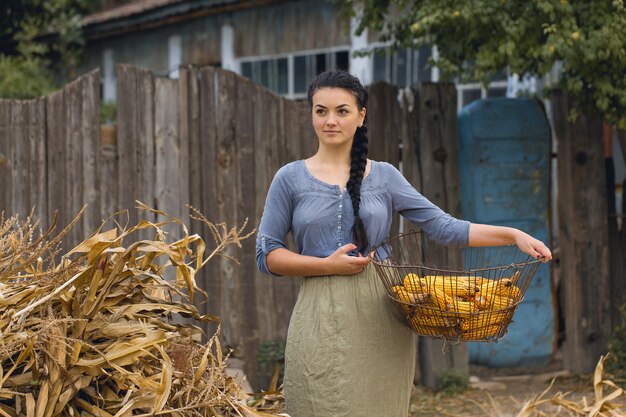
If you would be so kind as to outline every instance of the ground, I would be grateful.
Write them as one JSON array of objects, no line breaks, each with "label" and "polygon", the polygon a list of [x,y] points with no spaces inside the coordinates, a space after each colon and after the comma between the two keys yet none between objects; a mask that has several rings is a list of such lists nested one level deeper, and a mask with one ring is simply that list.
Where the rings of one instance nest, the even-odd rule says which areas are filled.
[{"label": "ground", "polygon": [[[551,398],[558,392],[569,393],[566,398],[578,404],[583,404],[583,396],[589,405],[594,399],[593,382],[593,375],[576,375],[560,370],[557,365],[539,369],[495,369],[472,366],[470,372],[473,381],[470,388],[459,394],[446,394],[418,386],[414,388],[409,417],[440,417],[444,416],[457,417],[516,417],[526,402],[542,393],[554,379],[554,385],[543,398]],[[543,410],[547,416],[562,416],[577,415],[547,404]],[[620,402],[626,402],[623,395]]]}]

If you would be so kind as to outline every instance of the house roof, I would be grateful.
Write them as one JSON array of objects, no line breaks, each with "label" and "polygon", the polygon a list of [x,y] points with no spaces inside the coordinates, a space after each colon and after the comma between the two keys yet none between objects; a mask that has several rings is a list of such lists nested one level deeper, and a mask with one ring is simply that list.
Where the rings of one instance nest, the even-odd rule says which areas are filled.
[{"label": "house roof", "polygon": [[163,6],[181,2],[184,0],[137,0],[115,7],[106,9],[89,15],[84,18],[83,23],[85,25],[90,25],[127,17],[139,14],[159,8]]},{"label": "house roof", "polygon": [[92,14],[86,16],[83,21],[83,28],[86,37],[90,39],[114,36],[118,34],[137,31],[212,14],[246,8],[257,7],[286,0],[138,0]]}]

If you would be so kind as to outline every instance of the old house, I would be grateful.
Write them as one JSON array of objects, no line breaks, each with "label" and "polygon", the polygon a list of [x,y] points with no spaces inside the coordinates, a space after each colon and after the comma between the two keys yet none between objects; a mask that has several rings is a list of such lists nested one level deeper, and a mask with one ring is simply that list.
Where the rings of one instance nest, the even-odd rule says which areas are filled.
[{"label": "old house", "polygon": [[[346,69],[357,75],[367,84],[381,80],[403,87],[423,81],[438,81],[438,70],[427,65],[428,58],[435,53],[431,48],[390,50],[389,45],[377,41],[375,34],[365,32],[358,37],[353,33],[350,18],[341,14],[339,6],[332,1],[302,0],[138,0],[125,5],[99,12],[86,17],[84,26],[87,45],[83,72],[100,66],[103,71],[102,95],[104,100],[115,100],[115,63],[126,63],[151,69],[155,74],[177,78],[179,65],[213,65],[234,71],[286,97],[296,99],[305,97],[308,80],[319,71],[332,68]],[[459,108],[478,98],[505,96],[508,83],[504,77],[494,81],[487,91],[477,83],[457,84]],[[354,56],[353,52],[375,49],[378,53],[367,56]]]}]

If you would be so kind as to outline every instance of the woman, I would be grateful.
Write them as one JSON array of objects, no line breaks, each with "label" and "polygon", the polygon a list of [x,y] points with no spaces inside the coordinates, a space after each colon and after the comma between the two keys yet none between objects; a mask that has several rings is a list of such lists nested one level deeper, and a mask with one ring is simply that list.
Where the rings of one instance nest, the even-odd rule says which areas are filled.
[{"label": "woman", "polygon": [[[356,78],[343,71],[330,71],[318,75],[310,85],[308,95],[314,129],[319,141],[318,152],[311,157],[284,165],[275,175],[269,190],[257,237],[257,262],[260,270],[268,274],[304,277],[288,330],[284,384],[287,412],[293,417],[407,417],[414,370],[416,336],[398,318],[367,256],[367,249],[383,241],[389,233],[393,213],[397,211],[421,227],[434,241],[453,246],[489,246],[515,243],[523,251],[537,258],[551,259],[551,253],[543,243],[517,229],[476,224],[453,218],[420,195],[391,164],[367,159],[368,145],[366,122],[367,92]],[[293,234],[298,253],[285,249],[285,237],[290,230]]]}]

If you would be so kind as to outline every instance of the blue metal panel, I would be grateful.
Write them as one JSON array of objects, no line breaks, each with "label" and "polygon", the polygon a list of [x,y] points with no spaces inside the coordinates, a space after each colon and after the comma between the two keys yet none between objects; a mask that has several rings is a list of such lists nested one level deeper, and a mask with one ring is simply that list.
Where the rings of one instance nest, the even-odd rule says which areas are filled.
[{"label": "blue metal panel", "polygon": [[[549,236],[548,216],[550,135],[549,125],[539,103],[533,99],[490,98],[475,101],[463,109],[459,115],[461,193],[462,217],[473,222],[516,227],[547,243]],[[497,343],[469,343],[470,362],[494,367],[517,366],[540,366],[548,363],[553,352],[554,336],[554,313],[550,282],[550,269],[546,263],[537,270],[523,301],[518,308],[506,335]]]}]

